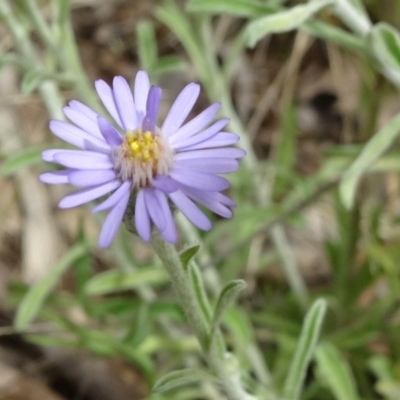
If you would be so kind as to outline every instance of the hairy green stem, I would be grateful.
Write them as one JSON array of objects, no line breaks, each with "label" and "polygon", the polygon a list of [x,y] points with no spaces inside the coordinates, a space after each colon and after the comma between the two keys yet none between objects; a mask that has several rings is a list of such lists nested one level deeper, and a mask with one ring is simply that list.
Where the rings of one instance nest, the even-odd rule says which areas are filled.
[{"label": "hairy green stem", "polygon": [[204,316],[200,309],[198,302],[189,278],[181,263],[179,256],[173,245],[166,243],[157,232],[153,232],[152,244],[155,251],[160,258],[171,278],[172,285],[179,301],[185,304],[182,306],[189,323],[197,337],[203,350],[205,350],[207,346],[208,334],[208,325]]},{"label": "hairy green stem", "polygon": [[200,344],[205,359],[210,369],[218,378],[229,400],[257,400],[245,391],[241,384],[239,371],[235,364],[230,362],[226,357],[220,355],[216,348],[209,348],[209,325],[200,305],[189,276],[182,264],[179,255],[174,246],[164,241],[161,237],[158,232],[153,232],[152,243],[154,249],[170,276],[172,285],[178,301],[182,308],[189,323]]},{"label": "hairy green stem", "polygon": [[[156,319],[159,326],[168,336],[178,341],[182,337],[182,333],[176,325],[165,315],[161,314]],[[121,241],[117,241],[114,246],[114,255],[119,265],[126,268],[131,271],[135,269],[134,264],[128,255],[126,249],[121,245]],[[150,285],[142,285],[137,288],[137,293],[144,303],[148,305],[153,304],[157,298],[157,294]],[[205,381],[201,383],[201,390],[212,400],[220,400],[220,394],[211,382]],[[186,353],[184,359],[185,365],[188,367],[198,367],[203,362],[191,353]],[[126,224],[127,228],[128,224]]]}]

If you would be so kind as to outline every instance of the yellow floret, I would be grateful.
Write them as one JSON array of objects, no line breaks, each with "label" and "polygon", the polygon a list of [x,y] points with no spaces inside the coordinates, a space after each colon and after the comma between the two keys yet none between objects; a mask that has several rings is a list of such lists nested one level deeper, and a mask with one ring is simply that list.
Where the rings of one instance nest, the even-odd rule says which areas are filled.
[{"label": "yellow floret", "polygon": [[130,146],[129,146],[134,156],[138,155],[140,153],[141,147],[136,141],[134,141],[130,143]]},{"label": "yellow floret", "polygon": [[148,131],[144,132],[139,130],[132,132],[127,132],[125,138],[125,142],[130,151],[130,157],[141,162],[156,161],[157,157],[158,145],[157,141],[152,133]]}]

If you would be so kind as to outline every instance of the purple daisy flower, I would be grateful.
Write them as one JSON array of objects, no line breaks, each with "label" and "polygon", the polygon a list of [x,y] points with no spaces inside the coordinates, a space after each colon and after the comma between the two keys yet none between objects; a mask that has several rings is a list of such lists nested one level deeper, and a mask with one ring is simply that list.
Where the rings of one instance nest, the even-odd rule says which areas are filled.
[{"label": "purple daisy flower", "polygon": [[236,204],[221,192],[229,187],[229,182],[218,174],[234,172],[238,167],[238,160],[246,153],[241,149],[232,147],[239,139],[238,135],[222,131],[229,119],[221,119],[209,125],[220,107],[220,103],[214,103],[189,122],[184,122],[199,96],[200,86],[190,82],[177,97],[160,128],[156,124],[162,89],[150,85],[147,73],[140,70],[136,76],[133,95],[126,80],[119,76],[114,78],[112,88],[102,80],[96,81],[95,85],[98,96],[119,127],[120,131],[104,118],[80,102],[73,100],[63,109],[64,113],[73,124],[56,120],[50,122],[50,130],[59,138],[82,150],[53,149],[42,152],[42,158],[46,161],[56,163],[67,168],[63,170],[41,174],[40,181],[50,184],[70,184],[83,188],[64,197],[59,204],[59,208],[72,208],[110,194],[104,201],[94,207],[93,211],[109,210],[99,235],[99,246],[104,248],[110,244],[123,218],[131,195],[135,196],[133,224],[143,241],[150,240],[152,224],[156,227],[167,242],[176,243],[177,233],[170,206],[170,201],[196,226],[204,231],[212,228],[209,219],[198,207],[195,202],[226,218],[232,217],[231,209]]}]

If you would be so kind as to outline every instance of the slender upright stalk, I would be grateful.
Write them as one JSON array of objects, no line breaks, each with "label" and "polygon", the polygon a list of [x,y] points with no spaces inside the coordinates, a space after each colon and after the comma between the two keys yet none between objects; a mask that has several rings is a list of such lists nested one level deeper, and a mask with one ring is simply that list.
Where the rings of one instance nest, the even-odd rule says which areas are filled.
[{"label": "slender upright stalk", "polygon": [[240,373],[234,362],[230,363],[227,357],[220,355],[216,348],[209,348],[208,343],[208,339],[209,325],[203,313],[189,276],[183,266],[179,257],[179,255],[174,246],[164,241],[158,233],[154,231],[152,239],[152,244],[155,251],[160,258],[163,264],[171,278],[171,282],[179,303],[181,306],[190,325],[200,344],[204,357],[207,362],[209,368],[215,376],[217,376],[229,400],[256,400],[256,398],[245,391],[241,384]]}]

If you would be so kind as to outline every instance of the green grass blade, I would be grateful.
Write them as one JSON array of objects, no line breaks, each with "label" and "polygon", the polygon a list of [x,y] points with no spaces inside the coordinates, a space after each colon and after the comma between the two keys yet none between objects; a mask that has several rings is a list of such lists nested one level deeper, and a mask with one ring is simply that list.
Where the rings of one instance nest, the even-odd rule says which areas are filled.
[{"label": "green grass blade", "polygon": [[190,0],[187,5],[186,9],[190,12],[204,12],[214,14],[228,14],[243,17],[259,16],[268,13],[274,12],[277,7],[266,4],[256,0]]},{"label": "green grass blade", "polygon": [[21,330],[27,327],[30,322],[37,316],[44,302],[57,283],[60,278],[74,262],[86,254],[90,248],[89,244],[80,242],[71,247],[60,259],[47,276],[43,278],[40,282],[30,288],[26,295],[25,295],[17,312],[16,318],[14,323],[17,330]]},{"label": "green grass blade", "polygon": [[267,35],[273,33],[278,33],[287,32],[296,29],[312,17],[319,11],[326,6],[332,4],[334,0],[317,0],[309,3],[296,6],[289,9],[259,18],[253,21],[248,25],[246,35],[247,33],[248,45],[253,48],[257,42]]},{"label": "green grass blade", "polygon": [[355,400],[359,399],[356,388],[355,380],[349,365],[336,348],[331,343],[324,343],[319,346],[316,352],[316,359],[318,367],[321,372],[325,382],[329,387],[337,400]]},{"label": "green grass blade", "polygon": [[2,164],[0,171],[2,176],[10,176],[18,170],[22,168],[38,164],[42,162],[41,155],[44,150],[48,148],[47,146],[31,146],[23,149],[17,152],[11,154],[6,158]]},{"label": "green grass blade", "polygon": [[147,267],[143,269],[131,272],[109,271],[96,275],[86,284],[85,289],[86,294],[91,295],[102,295],[125,290],[130,290],[135,289],[144,285],[160,285],[168,282],[168,276],[164,269],[156,267]]},{"label": "green grass blade", "polygon": [[312,358],[320,335],[321,327],[326,310],[326,302],[322,299],[317,299],[314,303],[306,315],[296,350],[290,366],[288,375],[284,387],[284,393],[283,398],[286,400],[296,400],[300,398],[301,391],[307,368]]},{"label": "green grass blade", "polygon": [[358,183],[361,177],[371,166],[392,144],[398,136],[400,132],[400,113],[393,118],[380,130],[372,137],[364,147],[360,154],[345,173],[339,188],[340,197],[346,208],[350,209],[353,204]]}]

